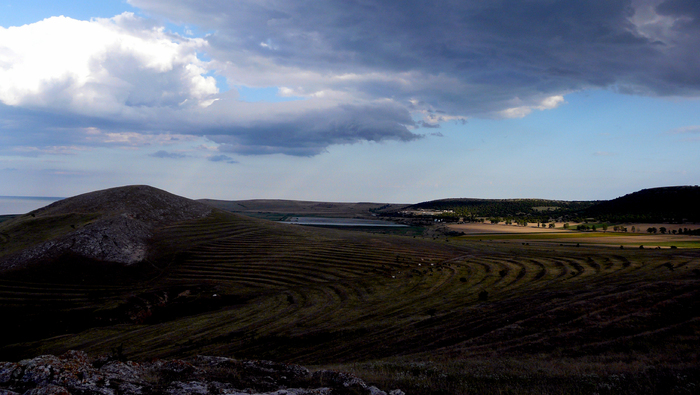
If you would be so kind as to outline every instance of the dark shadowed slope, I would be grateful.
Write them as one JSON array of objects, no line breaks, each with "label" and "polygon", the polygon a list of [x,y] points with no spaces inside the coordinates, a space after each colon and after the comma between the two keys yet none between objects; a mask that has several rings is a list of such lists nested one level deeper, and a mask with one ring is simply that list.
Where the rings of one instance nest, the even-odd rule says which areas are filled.
[{"label": "dark shadowed slope", "polygon": [[0,224],[0,271],[21,267],[37,262],[56,259],[67,254],[73,256],[107,262],[131,264],[144,260],[148,253],[148,242],[156,228],[182,221],[203,217],[212,212],[212,207],[148,186],[125,186],[85,194],[62,200]]},{"label": "dark shadowed slope", "polygon": [[700,186],[677,186],[645,189],[609,201],[603,202],[589,208],[586,212],[587,216],[605,219],[629,222],[658,222],[671,221],[675,222],[688,221],[695,222],[700,221]]}]

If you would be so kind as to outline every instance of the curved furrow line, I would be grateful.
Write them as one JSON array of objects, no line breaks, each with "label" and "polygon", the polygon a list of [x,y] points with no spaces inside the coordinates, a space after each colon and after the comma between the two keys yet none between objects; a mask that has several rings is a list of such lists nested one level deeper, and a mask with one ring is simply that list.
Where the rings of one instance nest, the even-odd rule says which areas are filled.
[{"label": "curved furrow line", "polygon": [[625,257],[618,255],[612,255],[611,258],[614,259],[614,264],[619,262],[620,266],[624,269],[624,268],[628,268],[631,264],[631,262]]},{"label": "curved furrow line", "polygon": [[36,298],[18,295],[19,296],[13,297],[9,296],[0,298],[0,305],[5,307],[16,304],[26,304],[40,306],[47,304],[76,304],[82,305],[92,301],[88,298],[65,298],[59,295],[51,297]]},{"label": "curved furrow line", "polygon": [[190,263],[179,268],[176,272],[183,270],[198,271],[233,271],[248,270],[267,271],[288,273],[292,275],[308,272],[312,273],[314,277],[319,277],[325,280],[333,280],[348,277],[356,277],[364,275],[365,270],[373,268],[369,266],[365,267],[351,267],[327,265],[321,266],[314,266],[304,262],[234,262],[217,262],[202,262]]},{"label": "curved furrow line", "polygon": [[611,270],[614,266],[614,262],[607,256],[603,257],[604,261],[603,262],[603,266],[604,270]]},{"label": "curved furrow line", "polygon": [[270,276],[272,278],[278,277],[296,279],[300,284],[316,282],[325,282],[338,280],[339,278],[335,273],[331,272],[325,273],[319,270],[311,270],[308,268],[281,266],[242,265],[236,266],[209,268],[191,268],[183,269],[180,273],[217,275],[218,274],[230,276],[243,275],[254,273]]},{"label": "curved furrow line", "polygon": [[233,232],[216,232],[212,231],[208,232],[203,232],[195,234],[181,235],[177,234],[169,235],[157,235],[161,238],[166,238],[184,240],[191,244],[206,244],[206,245],[219,243],[223,243],[228,240],[244,241],[244,242],[250,238],[253,241],[252,237],[255,236],[260,239],[266,235],[259,230],[253,229],[240,229],[239,231]]},{"label": "curved furrow line", "polygon": [[274,257],[280,259],[289,259],[293,257],[297,259],[309,259],[320,262],[325,262],[331,260],[347,260],[351,259],[356,262],[363,262],[372,263],[378,260],[386,262],[390,261],[384,257],[370,255],[358,250],[355,254],[351,254],[346,256],[337,254],[330,254],[325,256],[314,251],[301,251],[293,249],[282,250],[278,249],[273,249],[253,248],[248,247],[238,252],[218,250],[207,251],[197,250],[193,251],[196,255],[193,259],[205,260],[218,259],[229,259],[248,260],[265,257]]},{"label": "curved furrow line", "polygon": [[506,278],[511,271],[511,267],[512,263],[509,261],[495,261],[487,260],[489,261],[488,265],[493,267],[493,269],[495,281],[491,285],[492,287],[497,288],[504,288],[510,286],[506,282]]},{"label": "curved furrow line", "polygon": [[231,277],[255,273],[262,275],[267,275],[273,278],[280,277],[296,279],[301,283],[320,282],[335,281],[341,278],[335,273],[331,272],[326,273],[322,271],[310,271],[307,269],[303,270],[298,268],[278,266],[270,267],[262,267],[258,265],[241,265],[235,266],[209,268],[200,268],[194,267],[184,268],[177,272],[176,276],[186,276],[196,274],[215,276],[219,275]]},{"label": "curved furrow line", "polygon": [[76,300],[87,301],[91,299],[90,296],[83,293],[63,293],[59,292],[55,293],[44,293],[40,294],[36,293],[28,293],[18,292],[14,293],[6,292],[0,292],[0,299],[12,299],[17,298],[34,299],[49,300],[47,299],[68,300]]},{"label": "curved furrow line", "polygon": [[208,279],[212,281],[238,281],[253,278],[260,279],[264,279],[289,286],[295,286],[326,282],[326,280],[320,279],[294,272],[280,272],[272,270],[268,271],[254,270],[256,271],[246,270],[228,270],[230,271],[212,272],[205,273],[199,272],[184,273],[181,278],[193,279],[197,278],[202,279]]},{"label": "curved furrow line", "polygon": [[363,259],[345,259],[341,258],[327,259],[321,259],[317,257],[309,256],[298,256],[286,260],[291,263],[302,264],[308,267],[314,267],[334,269],[350,272],[361,273],[366,270],[371,270],[377,268],[383,268],[389,270],[385,262],[370,261]]},{"label": "curved furrow line", "polygon": [[[475,284],[475,280],[478,279],[474,268],[470,265],[462,263],[463,264],[456,265],[456,270],[458,271],[458,275],[460,275],[460,281],[466,286],[472,286]],[[466,273],[462,273],[462,271],[466,271]],[[462,281],[463,277],[466,281]]]},{"label": "curved furrow line", "polygon": [[224,280],[229,283],[234,284],[247,284],[254,287],[261,287],[265,285],[276,287],[288,287],[302,284],[287,281],[283,281],[249,273],[244,275],[230,276],[210,276],[197,274],[193,274],[177,278],[174,280],[185,281],[216,282]]},{"label": "curved furrow line", "polygon": [[432,283],[433,283],[427,292],[427,296],[438,294],[438,292],[448,287],[448,285],[452,283],[456,273],[456,270],[452,270],[449,266],[447,267],[443,267],[439,270],[435,270],[433,276]]},{"label": "curved furrow line", "polygon": [[371,285],[369,281],[356,281],[357,297],[358,303],[368,303],[374,299],[377,292],[376,288]]},{"label": "curved furrow line", "polygon": [[601,271],[601,265],[594,260],[591,256],[588,256],[586,259],[586,264],[593,269],[595,274],[599,274]]},{"label": "curved furrow line", "polygon": [[554,267],[559,270],[559,274],[554,278],[557,279],[565,278],[569,275],[569,271],[566,265],[560,261],[556,259],[553,263]]},{"label": "curved furrow line", "polygon": [[481,260],[474,259],[473,263],[483,268],[483,271],[479,271],[484,274],[483,275],[479,277],[479,281],[473,284],[472,286],[477,286],[494,277],[490,274],[492,270],[491,263],[485,262],[481,262]]},{"label": "curved furrow line", "polygon": [[563,261],[574,270],[570,272],[570,275],[565,281],[571,278],[574,278],[580,276],[585,270],[585,268],[579,263],[576,260],[572,259],[563,259]]},{"label": "curved furrow line", "polygon": [[[216,343],[237,343],[242,345],[260,335],[264,335],[269,332],[269,328],[274,328],[280,326],[280,317],[287,317],[292,315],[296,309],[287,302],[285,298],[269,298],[259,304],[250,306],[243,311],[233,310],[225,311],[200,317],[194,322],[193,328],[197,328],[195,332],[185,327],[182,331],[190,331],[189,335],[185,333],[182,338],[188,338],[200,343],[216,347]],[[177,330],[181,330],[179,325]]]},{"label": "curved furrow line", "polygon": [[278,248],[278,246],[287,247],[280,239],[269,239],[265,237],[268,236],[258,232],[250,232],[245,238],[237,235],[233,235],[224,237],[218,236],[203,238],[205,241],[197,245],[197,248],[203,251],[222,251],[228,253],[233,253],[252,248]]},{"label": "curved furrow line", "polygon": [[194,280],[209,282],[223,282],[221,281],[236,283],[255,281],[259,281],[260,283],[273,284],[280,286],[294,286],[298,285],[309,284],[309,281],[302,281],[288,277],[274,277],[261,274],[241,272],[241,273],[218,273],[205,274],[198,272],[188,273],[173,279],[175,280],[186,281],[196,281]]},{"label": "curved furrow line", "polygon": [[79,284],[74,285],[43,283],[35,283],[23,281],[0,280],[0,289],[12,289],[20,292],[24,290],[32,293],[55,292],[63,292],[86,293],[95,291],[120,293],[126,290],[130,290],[131,287],[108,285],[103,286],[101,285]]},{"label": "curved furrow line", "polygon": [[522,263],[514,260],[507,260],[507,262],[513,265],[518,267],[520,269],[517,274],[515,278],[510,282],[506,284],[506,287],[513,287],[513,285],[517,283],[523,279],[527,274],[527,270],[526,266]]},{"label": "curved furrow line", "polygon": [[73,299],[89,301],[90,300],[105,300],[125,294],[123,293],[127,291],[115,292],[101,292],[98,290],[91,290],[87,291],[83,290],[75,290],[67,291],[63,289],[51,289],[35,290],[24,288],[4,288],[0,288],[0,299],[7,298],[12,298],[19,297],[31,299],[53,298],[64,299]]},{"label": "curved furrow line", "polygon": [[693,261],[685,260],[681,262],[674,265],[674,269],[682,269],[687,267]]},{"label": "curved furrow line", "polygon": [[531,282],[535,282],[536,283],[544,279],[548,272],[546,265],[538,260],[532,259],[530,261],[531,263],[539,268],[536,275],[531,279]]},{"label": "curved furrow line", "polygon": [[286,257],[285,261],[292,263],[304,263],[305,266],[312,267],[326,267],[360,271],[388,264],[385,262],[379,262],[358,257],[349,257],[351,258],[339,257],[325,258],[312,255],[295,255],[291,257]]},{"label": "curved furrow line", "polygon": [[[369,254],[366,249],[348,250],[347,255],[338,253],[338,251],[329,250],[327,256],[317,251],[311,251],[307,259],[314,260],[318,262],[325,262],[329,260],[341,261],[351,259],[354,264],[376,265],[378,263],[387,263],[394,262],[395,256],[393,253],[383,255],[375,253]],[[284,257],[295,256],[297,260],[306,258],[299,255],[307,255],[307,253],[293,249],[282,251],[281,255]],[[213,249],[215,253],[220,259],[229,255],[232,251],[225,251]],[[211,253],[202,251],[206,259],[211,259]],[[269,256],[275,256],[275,254],[268,250],[263,254]],[[250,246],[245,246],[247,256],[250,257]],[[237,255],[244,255],[242,249]],[[249,258],[239,258],[242,259],[251,259]]]},{"label": "curved furrow line", "polygon": [[[330,291],[333,295],[333,303],[324,305],[324,314],[316,319],[325,319],[325,317],[329,317],[338,314],[340,310],[347,306],[351,299],[351,292],[349,292],[348,285],[344,283],[328,283],[325,288]],[[343,319],[347,319],[347,317],[343,317]]]},{"label": "curved furrow line", "polygon": [[169,229],[161,229],[159,233],[166,235],[174,235],[188,239],[205,237],[214,239],[232,237],[239,237],[255,233],[265,233],[260,230],[249,226],[233,225],[223,223],[225,224],[211,224],[187,227],[175,226]]},{"label": "curved furrow line", "polygon": [[680,332],[682,327],[686,332],[690,328],[697,328],[700,324],[700,317],[693,317],[683,321],[667,325],[653,330],[649,330],[625,336],[617,337],[613,339],[608,339],[599,342],[586,344],[587,347],[592,347],[604,349],[608,348],[612,345],[619,344],[623,344],[632,340],[641,339],[646,337],[653,339],[655,335],[664,333],[665,332]]},{"label": "curved furrow line", "polygon": [[317,327],[317,323],[327,324],[326,318],[330,315],[338,314],[339,306],[342,306],[342,292],[328,285],[320,287],[316,287],[312,289],[307,289],[308,293],[317,295],[307,295],[309,301],[313,301],[310,305],[304,306],[303,322],[306,327]]}]

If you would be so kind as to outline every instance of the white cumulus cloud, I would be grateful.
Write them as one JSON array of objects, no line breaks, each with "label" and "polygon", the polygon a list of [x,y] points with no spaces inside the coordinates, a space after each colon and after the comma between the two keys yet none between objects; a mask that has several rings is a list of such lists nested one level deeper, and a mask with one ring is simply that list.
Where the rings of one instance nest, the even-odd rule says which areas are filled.
[{"label": "white cumulus cloud", "polygon": [[211,103],[211,96],[218,92],[215,79],[206,75],[206,63],[197,58],[197,52],[206,49],[206,40],[181,37],[167,33],[163,29],[129,13],[124,13],[113,18],[82,21],[61,16],[18,27],[0,28],[0,102],[6,105],[56,109],[91,115],[124,115],[130,108],[176,106],[182,103],[203,104]]}]

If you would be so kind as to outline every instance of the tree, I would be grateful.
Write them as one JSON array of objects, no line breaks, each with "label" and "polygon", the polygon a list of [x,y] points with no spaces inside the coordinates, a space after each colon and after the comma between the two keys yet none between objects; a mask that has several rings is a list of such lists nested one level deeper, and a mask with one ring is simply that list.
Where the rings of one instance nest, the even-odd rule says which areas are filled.
[{"label": "tree", "polygon": [[601,226],[604,232],[606,232],[608,228],[608,227],[607,223],[605,223]]},{"label": "tree", "polygon": [[564,223],[563,226],[563,228],[568,230],[570,226],[569,223]]},{"label": "tree", "polygon": [[555,223],[549,223],[549,228],[555,228]]},{"label": "tree", "polygon": [[659,230],[661,234],[666,234],[667,230],[665,227],[660,227]]},{"label": "tree", "polygon": [[651,233],[656,234],[657,232],[657,228],[655,227],[649,227],[647,230],[648,233],[653,234]]}]

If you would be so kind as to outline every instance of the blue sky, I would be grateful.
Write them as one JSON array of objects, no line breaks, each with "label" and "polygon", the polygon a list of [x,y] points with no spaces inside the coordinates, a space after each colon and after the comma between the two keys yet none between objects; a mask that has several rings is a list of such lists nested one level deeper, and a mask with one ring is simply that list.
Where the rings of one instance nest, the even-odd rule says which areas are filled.
[{"label": "blue sky", "polygon": [[674,185],[696,185],[700,179],[700,53],[700,11],[692,0],[631,0],[478,2],[300,1],[231,1],[141,0],[92,2],[0,0],[0,196],[67,196],[126,184],[148,184],[191,198],[247,199],[266,198],[335,201],[415,202],[449,197],[581,199],[610,199],[645,188]]}]

